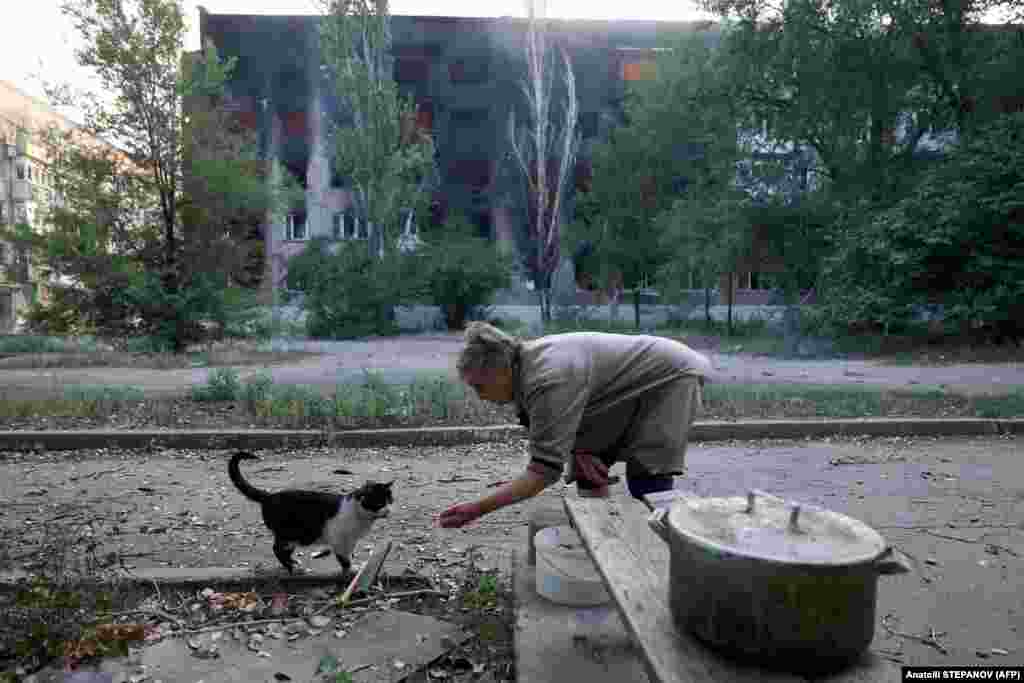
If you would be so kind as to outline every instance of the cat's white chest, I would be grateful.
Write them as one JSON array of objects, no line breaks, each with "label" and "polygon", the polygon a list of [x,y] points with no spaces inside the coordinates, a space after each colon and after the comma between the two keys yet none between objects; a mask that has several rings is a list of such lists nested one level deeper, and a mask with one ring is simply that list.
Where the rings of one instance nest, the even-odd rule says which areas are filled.
[{"label": "cat's white chest", "polygon": [[368,532],[375,520],[371,517],[365,516],[358,508],[358,503],[351,499],[347,499],[342,502],[342,507],[338,514],[329,520],[325,526],[321,540],[323,544],[331,547],[335,553],[344,557],[349,557],[354,550],[360,538]]}]

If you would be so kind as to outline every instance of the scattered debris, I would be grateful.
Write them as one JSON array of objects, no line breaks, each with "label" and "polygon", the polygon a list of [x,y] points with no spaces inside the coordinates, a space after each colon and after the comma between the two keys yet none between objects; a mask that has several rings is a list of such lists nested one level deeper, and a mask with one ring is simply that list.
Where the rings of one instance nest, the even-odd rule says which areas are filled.
[{"label": "scattered debris", "polygon": [[893,629],[889,624],[889,620],[896,618],[890,614],[884,617],[881,621],[883,628],[892,636],[904,638],[912,640],[933,648],[943,654],[948,654],[948,650],[942,644],[938,639],[947,634],[944,632],[937,632],[934,628],[928,627],[929,635],[924,637],[906,633]]}]

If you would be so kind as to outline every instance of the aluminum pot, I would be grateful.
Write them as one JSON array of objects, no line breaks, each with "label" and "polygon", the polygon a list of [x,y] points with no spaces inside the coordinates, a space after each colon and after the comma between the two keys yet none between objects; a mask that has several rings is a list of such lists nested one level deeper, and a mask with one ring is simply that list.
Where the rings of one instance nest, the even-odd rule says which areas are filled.
[{"label": "aluminum pot", "polygon": [[752,491],[744,497],[684,499],[651,514],[648,525],[670,546],[669,604],[677,627],[690,632],[722,654],[803,674],[823,674],[836,671],[861,656],[874,637],[878,577],[910,571],[878,533],[858,520],[818,507],[789,502],[760,491]]}]

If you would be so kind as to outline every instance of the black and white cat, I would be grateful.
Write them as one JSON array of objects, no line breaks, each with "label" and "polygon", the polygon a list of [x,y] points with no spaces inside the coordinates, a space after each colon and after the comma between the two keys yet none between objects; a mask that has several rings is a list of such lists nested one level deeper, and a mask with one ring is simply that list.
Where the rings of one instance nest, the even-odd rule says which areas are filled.
[{"label": "black and white cat", "polygon": [[272,493],[255,488],[242,477],[239,467],[240,460],[258,460],[249,452],[237,452],[230,460],[228,470],[231,480],[243,495],[261,505],[264,523],[274,536],[273,552],[279,561],[290,573],[294,573],[295,564],[292,554],[296,546],[327,545],[332,549],[345,574],[351,571],[351,554],[360,538],[366,534],[376,520],[388,516],[389,506],[393,501],[391,489],[393,482],[383,483],[368,481],[358,489],[348,494],[335,494],[302,490],[285,490]]}]

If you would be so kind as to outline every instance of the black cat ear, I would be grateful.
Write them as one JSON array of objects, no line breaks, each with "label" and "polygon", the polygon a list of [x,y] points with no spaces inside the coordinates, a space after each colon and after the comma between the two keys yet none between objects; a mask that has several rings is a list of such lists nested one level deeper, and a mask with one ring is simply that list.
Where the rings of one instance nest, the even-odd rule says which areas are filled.
[{"label": "black cat ear", "polygon": [[394,483],[394,480],[393,480],[383,484],[383,486],[387,488],[391,488]]}]

